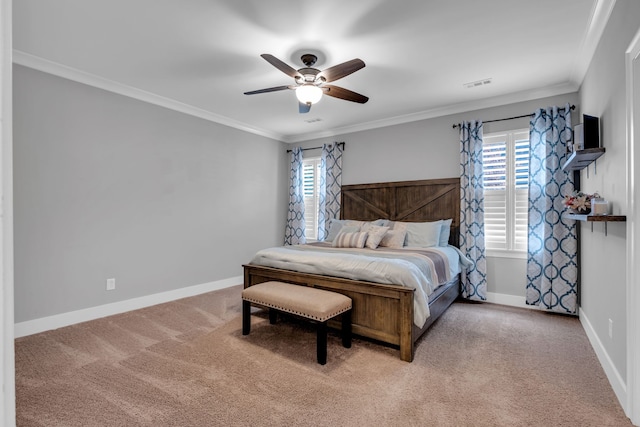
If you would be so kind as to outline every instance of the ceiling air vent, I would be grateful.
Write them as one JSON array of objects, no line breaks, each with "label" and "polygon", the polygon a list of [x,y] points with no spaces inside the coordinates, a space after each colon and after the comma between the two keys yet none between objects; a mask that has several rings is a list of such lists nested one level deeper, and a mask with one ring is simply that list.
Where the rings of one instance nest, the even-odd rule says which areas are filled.
[{"label": "ceiling air vent", "polygon": [[485,85],[492,83],[492,78],[486,78],[488,79],[484,79],[476,81],[463,84],[464,87],[468,89],[477,87]]}]

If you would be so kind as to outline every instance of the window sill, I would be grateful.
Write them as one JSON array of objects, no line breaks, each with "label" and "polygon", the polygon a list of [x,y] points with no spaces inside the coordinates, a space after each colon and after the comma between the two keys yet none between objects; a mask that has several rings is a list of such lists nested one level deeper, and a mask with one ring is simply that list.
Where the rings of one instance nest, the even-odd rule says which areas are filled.
[{"label": "window sill", "polygon": [[527,251],[499,250],[486,250],[486,257],[491,258],[504,258],[523,259],[527,259]]}]

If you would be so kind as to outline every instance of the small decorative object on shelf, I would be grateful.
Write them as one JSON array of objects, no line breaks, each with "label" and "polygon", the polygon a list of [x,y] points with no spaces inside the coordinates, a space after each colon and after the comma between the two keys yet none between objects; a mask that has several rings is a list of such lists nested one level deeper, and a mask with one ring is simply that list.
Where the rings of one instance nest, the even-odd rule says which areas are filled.
[{"label": "small decorative object on shelf", "polygon": [[565,195],[563,202],[564,205],[571,210],[572,213],[585,215],[591,212],[592,199],[599,199],[600,197],[598,193],[588,194],[579,191],[569,195]]},{"label": "small decorative object on shelf", "polygon": [[568,211],[562,215],[563,218],[576,221],[583,221],[591,223],[591,230],[593,233],[593,222],[599,222],[604,223],[604,234],[607,235],[607,226],[608,222],[626,222],[626,215],[611,215],[609,202],[600,197],[598,193],[588,194],[579,191],[569,195],[564,196],[563,202],[564,206],[568,208]]},{"label": "small decorative object on shelf", "polygon": [[591,215],[608,215],[609,213],[609,202],[602,198],[595,198],[591,200]]}]

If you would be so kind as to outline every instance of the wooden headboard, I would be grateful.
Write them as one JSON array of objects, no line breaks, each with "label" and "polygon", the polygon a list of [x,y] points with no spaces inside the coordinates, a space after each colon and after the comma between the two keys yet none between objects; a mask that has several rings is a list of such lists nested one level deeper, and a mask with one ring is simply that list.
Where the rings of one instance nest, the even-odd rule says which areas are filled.
[{"label": "wooden headboard", "polygon": [[424,221],[434,221],[453,218],[449,243],[455,246],[459,246],[460,203],[460,178],[447,178],[441,179],[363,184],[342,186],[341,203],[341,219],[349,219],[365,221],[371,221],[382,218],[397,221],[419,222]]}]

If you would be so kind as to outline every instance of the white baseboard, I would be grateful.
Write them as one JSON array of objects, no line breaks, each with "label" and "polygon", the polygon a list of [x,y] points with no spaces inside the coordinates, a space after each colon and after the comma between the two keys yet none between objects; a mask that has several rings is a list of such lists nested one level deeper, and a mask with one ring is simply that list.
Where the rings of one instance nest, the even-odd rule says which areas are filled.
[{"label": "white baseboard", "polygon": [[104,317],[129,311],[143,308],[184,298],[222,289],[241,284],[244,280],[242,276],[238,276],[222,280],[196,285],[169,291],[98,306],[17,323],[14,326],[14,334],[16,338],[34,334]]},{"label": "white baseboard", "polygon": [[[60,314],[18,323],[15,324],[14,332],[15,338],[26,336],[108,316],[180,299],[230,287],[243,283],[243,276],[231,278],[183,288],[103,305],[99,306]],[[627,395],[625,382],[616,368],[582,308],[579,312],[579,319],[596,354],[622,407],[626,407]],[[538,308],[525,304],[525,297],[488,292],[486,302],[523,308],[534,309]]]},{"label": "white baseboard", "polygon": [[[626,414],[627,396],[627,392],[626,383],[613,363],[600,339],[596,333],[582,307],[579,308],[579,319],[604,371],[623,409]],[[486,301],[491,303],[538,310],[535,306],[526,305],[524,296],[522,297],[506,294],[492,293],[488,292]]]},{"label": "white baseboard", "polygon": [[486,302],[504,305],[537,310],[539,309],[535,306],[527,305],[525,296],[518,296],[506,294],[487,292],[487,298]]},{"label": "white baseboard", "polygon": [[626,409],[627,401],[627,394],[626,381],[623,379],[613,363],[600,339],[596,333],[585,312],[581,307],[579,311],[579,317],[580,321],[606,375],[623,409],[627,413]]}]

